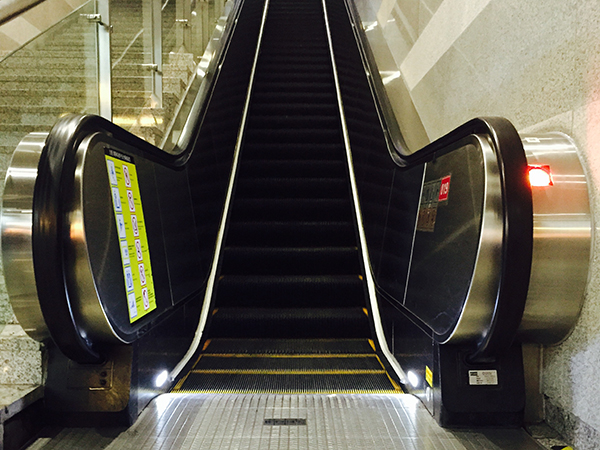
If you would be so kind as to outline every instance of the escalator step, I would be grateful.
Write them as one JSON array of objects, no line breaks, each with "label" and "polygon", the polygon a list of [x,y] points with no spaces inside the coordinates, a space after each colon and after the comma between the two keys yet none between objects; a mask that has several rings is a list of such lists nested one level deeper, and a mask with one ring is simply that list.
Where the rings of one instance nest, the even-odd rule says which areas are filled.
[{"label": "escalator step", "polygon": [[[274,307],[280,305],[285,308],[294,307],[309,307],[364,306],[364,299],[363,280],[357,275],[281,275],[222,275],[217,292],[219,306]],[[364,320],[364,316],[359,316]]]},{"label": "escalator step", "polygon": [[210,339],[205,344],[205,351],[210,354],[250,354],[254,353],[267,354],[304,354],[309,353],[317,355],[334,354],[369,354],[375,350],[372,343],[369,339],[279,339],[274,340],[270,339]]},{"label": "escalator step", "polygon": [[226,308],[219,308],[213,313],[211,327],[211,338],[270,338],[285,339],[296,338],[329,339],[367,338],[371,336],[369,325],[365,318],[365,314],[361,308],[276,308],[236,307]]},{"label": "escalator step", "polygon": [[342,274],[355,274],[359,272],[358,248],[354,247],[240,247],[226,247],[224,251],[223,262],[221,269],[221,274],[272,275],[298,275],[327,274],[331,275]]},{"label": "escalator step", "polygon": [[289,132],[292,130],[306,130],[306,132],[312,133],[320,129],[336,129],[340,124],[339,119],[335,114],[327,115],[319,115],[315,114],[307,115],[301,115],[295,114],[294,105],[289,105],[281,109],[277,115],[260,115],[256,113],[252,115],[248,122],[249,127],[264,130],[285,130]]},{"label": "escalator step", "polygon": [[309,222],[327,222],[336,220],[345,223],[350,222],[351,218],[351,209],[346,199],[294,199],[293,203],[285,199],[238,199],[232,208],[231,218],[232,222],[255,222],[260,220],[268,222],[300,221],[301,220]]},{"label": "escalator step", "polygon": [[311,177],[320,178],[340,178],[344,179],[347,173],[345,165],[341,161],[301,160],[294,161],[268,160],[254,160],[252,161],[246,161],[243,167],[238,170],[238,178],[242,179],[246,177],[251,178],[269,177],[278,178],[307,178]]},{"label": "escalator step", "polygon": [[265,127],[263,128],[251,128],[246,131],[245,137],[248,143],[264,145],[265,144],[298,144],[307,143],[319,145],[326,144],[336,144],[340,143],[339,136],[340,133],[338,129],[314,129],[310,130],[304,129],[294,129],[290,130],[282,129],[274,129]]},{"label": "escalator step", "polygon": [[194,372],[204,371],[213,373],[217,372],[224,373],[235,371],[239,373],[265,372],[284,373],[294,371],[295,373],[308,372],[320,373],[327,372],[338,372],[343,371],[349,373],[367,372],[372,373],[384,373],[383,367],[373,352],[366,355],[323,355],[319,356],[314,354],[286,355],[239,354],[235,355],[227,354],[210,354],[203,355],[194,368]]},{"label": "escalator step", "polygon": [[260,245],[269,246],[348,246],[356,245],[355,235],[352,223],[348,222],[308,222],[300,221],[278,222],[239,222],[231,223],[228,230],[227,245],[236,246]]},{"label": "escalator step", "polygon": [[244,159],[269,159],[274,160],[279,159],[283,160],[290,159],[294,160],[303,159],[308,159],[313,160],[318,159],[339,161],[344,152],[343,148],[339,142],[335,142],[331,143],[327,142],[309,143],[302,140],[299,142],[280,142],[276,143],[268,142],[247,142],[243,150],[243,155]]},{"label": "escalator step", "polygon": [[259,198],[263,199],[278,198],[286,198],[290,199],[301,198],[343,198],[348,196],[348,186],[344,179],[333,178],[259,178],[257,179],[239,179],[236,188],[236,198]]},{"label": "escalator step", "polygon": [[387,374],[378,373],[358,374],[329,374],[325,375],[285,374],[272,375],[239,373],[223,374],[219,373],[215,374],[195,373],[190,373],[182,387],[178,388],[176,392],[187,393],[288,393],[400,393],[400,389],[392,383]]}]

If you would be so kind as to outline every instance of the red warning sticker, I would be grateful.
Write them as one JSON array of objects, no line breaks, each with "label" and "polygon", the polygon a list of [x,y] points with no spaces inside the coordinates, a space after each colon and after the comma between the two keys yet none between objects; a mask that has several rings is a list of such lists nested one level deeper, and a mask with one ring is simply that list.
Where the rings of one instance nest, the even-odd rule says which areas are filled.
[{"label": "red warning sticker", "polygon": [[442,178],[440,187],[438,201],[440,202],[449,200],[448,199],[451,176],[449,175]]}]

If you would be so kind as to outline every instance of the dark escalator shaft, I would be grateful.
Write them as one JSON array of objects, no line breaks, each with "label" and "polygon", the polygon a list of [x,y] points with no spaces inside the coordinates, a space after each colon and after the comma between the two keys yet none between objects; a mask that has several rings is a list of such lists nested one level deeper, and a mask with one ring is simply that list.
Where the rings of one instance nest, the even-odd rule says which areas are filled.
[{"label": "dark escalator shaft", "polygon": [[259,56],[230,215],[207,341],[192,372],[177,384],[175,391],[230,391],[321,392],[396,391],[397,387],[388,376],[375,352],[372,341],[354,222],[345,151],[321,0],[271,0]]}]

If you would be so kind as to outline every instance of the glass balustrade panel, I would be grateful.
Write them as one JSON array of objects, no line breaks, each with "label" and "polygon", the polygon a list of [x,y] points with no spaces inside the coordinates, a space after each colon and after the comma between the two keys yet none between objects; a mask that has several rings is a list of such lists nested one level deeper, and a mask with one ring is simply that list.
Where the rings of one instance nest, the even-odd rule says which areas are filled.
[{"label": "glass balustrade panel", "polygon": [[113,122],[153,144],[157,144],[161,138],[161,129],[163,120],[160,99],[154,91],[154,83],[160,72],[160,67],[153,59],[153,34],[152,30],[153,16],[153,0],[110,0],[111,23],[113,27],[111,38],[112,96]]},{"label": "glass balustrade panel", "polygon": [[206,87],[202,82],[207,70],[221,43],[220,41],[226,21],[226,16],[231,8],[225,8],[226,0],[166,0],[162,7],[163,77],[165,116],[165,136],[160,146],[169,152],[177,153],[183,150],[179,141],[184,127],[189,127],[190,122],[186,120],[193,106],[193,100],[200,91],[206,92]]},{"label": "glass balustrade panel", "polygon": [[90,1],[32,40],[0,59],[0,175],[3,179],[12,154],[19,142],[30,132],[48,132],[60,116],[70,113],[98,113],[97,24],[89,20],[86,15],[94,13],[94,2]]}]

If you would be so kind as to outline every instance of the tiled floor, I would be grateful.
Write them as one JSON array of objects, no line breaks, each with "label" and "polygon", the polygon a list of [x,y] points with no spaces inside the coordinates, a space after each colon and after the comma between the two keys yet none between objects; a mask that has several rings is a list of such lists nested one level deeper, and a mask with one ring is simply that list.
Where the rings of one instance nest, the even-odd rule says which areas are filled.
[{"label": "tiled floor", "polygon": [[[497,430],[455,431],[440,428],[421,403],[411,395],[383,395],[363,394],[349,395],[199,394],[187,395],[167,394],[156,398],[129,430],[65,429],[52,438],[39,438],[28,450],[74,449],[97,450],[104,449],[109,450],[142,449],[146,450],[189,449],[243,449],[247,450],[258,449],[344,449],[467,450],[539,450],[543,448],[522,430]],[[265,419],[306,419],[306,421],[293,421],[288,425],[281,425],[281,421],[268,421],[277,425],[265,424]]]}]

